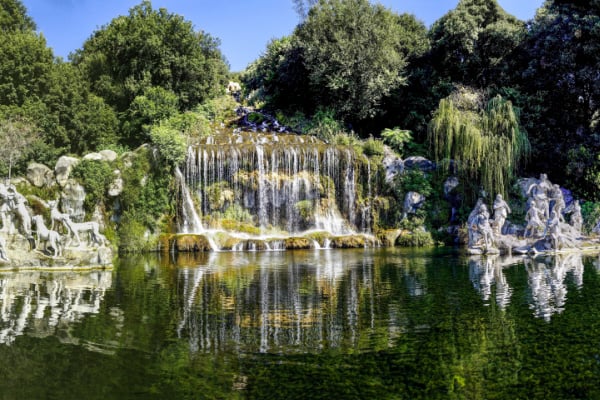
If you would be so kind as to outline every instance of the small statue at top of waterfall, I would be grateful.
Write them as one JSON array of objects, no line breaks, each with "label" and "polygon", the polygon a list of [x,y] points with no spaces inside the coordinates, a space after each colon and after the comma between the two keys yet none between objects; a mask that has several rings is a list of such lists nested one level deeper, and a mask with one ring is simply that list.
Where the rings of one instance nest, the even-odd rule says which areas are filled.
[{"label": "small statue at top of waterfall", "polygon": [[511,210],[508,204],[503,198],[501,194],[497,194],[496,198],[493,204],[494,218],[492,224],[496,235],[502,235],[502,229],[505,223],[506,219],[511,212]]}]

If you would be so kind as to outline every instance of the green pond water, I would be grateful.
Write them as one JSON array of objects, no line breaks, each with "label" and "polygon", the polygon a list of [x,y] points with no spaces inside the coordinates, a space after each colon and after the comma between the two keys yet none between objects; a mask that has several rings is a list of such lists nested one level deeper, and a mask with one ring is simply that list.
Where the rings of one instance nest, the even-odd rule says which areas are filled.
[{"label": "green pond water", "polygon": [[234,252],[176,256],[138,256],[120,259],[112,271],[62,272],[23,271],[0,274],[0,399],[463,399],[599,399],[600,393],[600,264],[595,256],[568,255],[539,258],[468,258],[452,250],[414,251],[395,249],[367,249],[240,253]]}]

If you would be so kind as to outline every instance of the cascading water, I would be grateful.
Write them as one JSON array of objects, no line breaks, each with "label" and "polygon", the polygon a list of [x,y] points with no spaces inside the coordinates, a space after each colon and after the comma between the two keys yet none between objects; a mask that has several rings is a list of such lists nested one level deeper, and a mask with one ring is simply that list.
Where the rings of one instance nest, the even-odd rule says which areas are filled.
[{"label": "cascading water", "polygon": [[[278,241],[277,245],[266,240],[261,247],[254,241],[245,244],[233,243],[227,248],[250,250],[281,249],[282,238],[302,236],[305,232],[325,232],[330,236],[354,235],[370,232],[372,218],[367,208],[358,204],[371,204],[362,200],[365,195],[371,195],[371,174],[370,165],[363,167],[364,160],[349,146],[328,145],[313,137],[288,134],[240,132],[214,135],[204,139],[203,143],[189,147],[183,171],[175,171],[181,183],[181,205],[179,227],[181,233],[225,232],[238,238],[270,238]],[[194,207],[193,196],[200,202],[199,207]],[[370,193],[362,193],[363,187]]]}]

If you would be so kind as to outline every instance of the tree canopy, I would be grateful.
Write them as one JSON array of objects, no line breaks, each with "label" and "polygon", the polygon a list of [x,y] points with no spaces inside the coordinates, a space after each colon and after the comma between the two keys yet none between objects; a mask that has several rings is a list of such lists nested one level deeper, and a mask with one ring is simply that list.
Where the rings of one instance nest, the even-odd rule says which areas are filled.
[{"label": "tree canopy", "polygon": [[191,22],[187,21],[181,16],[170,13],[163,7],[155,11],[149,1],[144,1],[130,10],[129,15],[117,17],[97,31],[84,43],[83,47],[72,58],[73,63],[81,68],[92,86],[92,90],[103,98],[119,112],[126,111],[137,96],[141,95],[149,88],[155,86],[171,91],[177,95],[180,110],[186,110],[222,92],[225,84],[228,67],[218,47],[220,42],[205,32],[195,31]]}]

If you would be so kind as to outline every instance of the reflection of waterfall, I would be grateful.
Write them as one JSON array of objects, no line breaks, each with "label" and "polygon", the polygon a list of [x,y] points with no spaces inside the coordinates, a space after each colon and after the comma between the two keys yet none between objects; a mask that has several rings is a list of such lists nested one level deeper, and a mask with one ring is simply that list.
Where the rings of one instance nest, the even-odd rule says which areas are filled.
[{"label": "reflection of waterfall", "polygon": [[[250,223],[262,231],[269,229],[295,234],[312,229],[324,229],[338,235],[353,233],[358,226],[365,232],[370,232],[372,219],[370,207],[365,205],[357,213],[359,198],[374,195],[371,183],[371,165],[358,160],[352,147],[327,145],[314,138],[285,134],[243,132],[239,134],[216,135],[206,139],[203,144],[189,148],[183,176],[192,194],[196,193],[201,202],[202,216],[213,223],[222,220]],[[188,220],[194,216],[189,207],[194,204],[183,195],[181,231],[202,233],[201,224]],[[369,193],[358,193],[364,189]]]},{"label": "reflection of waterfall", "polygon": [[[346,251],[325,251],[321,252],[300,252],[291,257],[278,252],[243,254],[233,252],[215,253],[212,259],[196,267],[179,270],[179,284],[183,309],[178,327],[178,336],[189,340],[191,351],[206,351],[234,344],[238,351],[271,352],[296,347],[300,352],[324,347],[355,346],[360,338],[361,327],[374,330],[378,328],[375,313],[373,286],[373,265],[364,261],[362,252]],[[390,339],[400,331],[390,326],[386,326]],[[228,271],[222,265],[231,265],[234,271]]]},{"label": "reflection of waterfall", "polygon": [[499,259],[498,256],[488,256],[484,258],[480,257],[471,257],[469,260],[469,275],[475,289],[479,291],[485,303],[488,304],[495,288],[495,299],[496,303],[501,309],[505,309],[510,302],[512,293],[512,289],[509,285],[502,270],[504,265],[514,264],[516,262],[511,257]]},{"label": "reflection of waterfall", "polygon": [[583,263],[581,254],[574,253],[566,255],[557,255],[543,259],[538,259],[528,260],[526,264],[528,275],[528,280],[532,297],[532,302],[531,307],[534,311],[534,315],[549,321],[552,315],[563,311],[567,298],[567,293],[566,278],[568,273],[571,273],[578,288],[583,285]]},{"label": "reflection of waterfall", "polygon": [[86,273],[68,273],[22,272],[3,275],[0,281],[0,343],[12,343],[16,337],[23,334],[26,328],[37,335],[53,334],[57,326],[72,323],[81,319],[85,315],[98,313],[105,291],[112,285],[112,273],[108,271],[94,271]]}]

